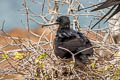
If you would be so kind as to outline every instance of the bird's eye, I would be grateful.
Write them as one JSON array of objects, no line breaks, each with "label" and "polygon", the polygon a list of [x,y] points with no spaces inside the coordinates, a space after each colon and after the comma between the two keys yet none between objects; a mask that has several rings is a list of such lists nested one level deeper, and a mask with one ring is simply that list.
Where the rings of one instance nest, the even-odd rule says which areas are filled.
[{"label": "bird's eye", "polygon": [[59,18],[55,21],[60,22],[61,22],[61,19]]}]

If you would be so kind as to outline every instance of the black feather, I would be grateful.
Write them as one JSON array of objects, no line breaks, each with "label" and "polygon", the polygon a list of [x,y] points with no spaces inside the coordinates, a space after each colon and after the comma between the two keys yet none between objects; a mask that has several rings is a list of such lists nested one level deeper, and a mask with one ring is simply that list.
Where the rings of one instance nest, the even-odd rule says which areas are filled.
[{"label": "black feather", "polygon": [[[118,12],[120,12],[120,0],[107,0],[100,5],[98,7],[90,11],[97,11],[97,10],[101,10],[101,9],[107,8],[111,6],[114,6],[110,9],[110,11],[102,17],[91,29],[94,28],[101,21],[107,16],[115,9],[115,11],[108,18],[105,22],[107,22],[110,18],[113,17],[114,15],[117,14]],[[117,8],[116,7],[117,7]],[[115,8],[116,8],[116,9]]]},{"label": "black feather", "polygon": [[90,49],[84,51],[76,55],[75,56],[75,58],[76,62],[80,62],[84,63],[88,60],[88,56],[93,55],[93,50],[94,49],[89,47],[92,47],[92,44],[91,43],[85,35],[80,32],[78,32],[72,29],[70,29],[70,22],[69,17],[63,16],[60,17],[56,20],[59,25],[59,27],[57,31],[56,37],[54,41],[54,51],[55,55],[61,57],[59,58],[64,58],[68,59],[72,57],[72,56],[68,51],[58,48],[61,47],[62,47],[69,50],[73,53],[74,53],[74,54],[78,52],[79,51],[83,50],[87,48],[90,48]]}]

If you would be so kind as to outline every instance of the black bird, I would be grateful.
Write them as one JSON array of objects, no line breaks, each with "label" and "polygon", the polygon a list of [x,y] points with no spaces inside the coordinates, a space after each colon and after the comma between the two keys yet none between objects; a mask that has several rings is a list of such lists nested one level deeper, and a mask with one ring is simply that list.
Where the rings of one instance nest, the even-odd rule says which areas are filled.
[{"label": "black bird", "polygon": [[88,56],[93,55],[94,51],[92,47],[91,49],[92,45],[91,43],[85,35],[70,28],[70,22],[69,17],[65,16],[60,16],[62,17],[58,17],[56,21],[58,23],[59,27],[57,31],[56,37],[54,41],[54,51],[55,55],[63,59],[63,58],[67,59],[72,58],[72,56],[69,52],[65,50],[60,48],[61,47],[71,51],[73,54],[77,53],[79,51],[83,50],[87,48],[90,48],[84,51],[79,53],[80,54],[75,55],[75,64],[79,65],[79,62],[84,63],[86,63],[88,60]]},{"label": "black bird", "polygon": [[[120,12],[120,0],[106,0],[105,2],[102,2],[102,3],[98,4],[99,6],[96,8],[90,11],[95,11],[110,7],[110,6],[114,6],[91,29],[93,28],[108,15],[115,9],[115,11],[109,17],[105,22],[107,22],[111,17],[113,17],[115,14],[117,14],[118,12]],[[96,5],[95,5],[96,6]],[[92,7],[93,7],[93,6]],[[116,8],[116,9],[115,8]]]}]

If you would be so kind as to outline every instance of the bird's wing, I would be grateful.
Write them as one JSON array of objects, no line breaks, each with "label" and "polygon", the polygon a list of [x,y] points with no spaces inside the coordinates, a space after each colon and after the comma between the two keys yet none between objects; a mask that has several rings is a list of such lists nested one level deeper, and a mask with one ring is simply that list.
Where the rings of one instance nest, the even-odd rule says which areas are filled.
[{"label": "bird's wing", "polygon": [[[79,41],[79,39],[75,38],[74,39],[71,39],[69,40],[67,39],[67,41],[59,41],[60,38],[58,40],[56,37],[55,42],[54,42],[54,51],[55,51],[55,53],[58,56],[62,58],[66,57],[67,55],[70,55],[69,51],[71,51],[71,52],[76,53],[77,52],[77,50],[82,45],[81,42]],[[68,50],[70,50],[68,51]],[[83,43],[83,42],[82,42]],[[66,50],[67,49],[67,50]],[[67,54],[67,55],[66,54]]]},{"label": "bird's wing", "polygon": [[111,14],[111,16],[104,22],[106,22],[112,17],[119,12],[120,12],[120,3],[114,12]]},{"label": "bird's wing", "polygon": [[69,30],[63,30],[59,33],[58,33],[56,37],[58,37],[60,41],[61,42],[65,42],[74,38],[79,37],[79,36],[76,31],[75,31],[71,29]]},{"label": "bird's wing", "polygon": [[111,6],[120,4],[120,0],[108,0],[104,2],[102,4],[96,8],[90,11],[96,11],[102,9],[107,8]]},{"label": "bird's wing", "polygon": [[108,15],[112,12],[111,11],[117,6],[113,6],[101,19],[95,24],[90,28],[92,29],[99,23]]},{"label": "bird's wing", "polygon": [[97,4],[87,7],[79,9],[80,10],[78,11],[83,10],[97,6],[98,6],[98,7],[90,11],[96,11],[102,9],[107,8],[111,6],[120,4],[120,0],[108,0],[104,2],[101,2]]},{"label": "bird's wing", "polygon": [[[63,42],[62,46],[60,46],[57,48],[62,47],[73,52],[74,53],[81,51],[83,52],[80,53],[85,54],[92,55],[93,53],[93,48],[91,48],[92,46],[93,45],[89,42],[86,42],[82,40],[76,39],[72,39],[72,40],[65,42]],[[90,49],[88,49],[89,47]],[[83,51],[84,49],[85,51]],[[85,49],[86,49],[87,50],[85,50]]]},{"label": "bird's wing", "polygon": [[108,0],[104,2],[102,4],[96,8],[90,11],[96,11],[102,9],[107,8],[111,6],[114,6],[109,10],[110,11],[106,13],[96,24],[91,27],[92,30],[100,21],[101,21],[108,15],[111,13],[114,8],[118,5],[117,9],[115,10],[105,22],[106,22],[112,17],[120,11],[120,0]]},{"label": "bird's wing", "polygon": [[[90,28],[92,29],[101,21],[108,15],[110,14],[112,10],[116,7],[116,5],[112,7],[109,11],[110,12],[108,12],[95,24]],[[106,22],[112,17],[119,12],[120,12],[120,4],[119,4],[115,11],[109,16],[105,22]]]},{"label": "bird's wing", "polygon": [[73,52],[75,52],[79,49],[78,48],[85,46],[85,44],[84,46],[85,42],[81,40],[77,39],[79,38],[75,38],[64,42],[62,42],[62,46],[61,44],[58,48],[60,47],[64,48]]},{"label": "bird's wing", "polygon": [[[72,39],[68,40],[64,42],[62,42],[62,46],[61,47],[65,48],[73,52],[77,52],[85,49],[88,48],[92,47],[92,44],[91,43],[86,36],[85,36],[81,33],[77,32],[79,33],[75,34],[80,36],[78,37],[76,37]],[[85,54],[89,54],[90,53],[91,54],[90,50],[88,53],[87,51],[89,50],[87,50],[83,53]],[[93,50],[93,49],[92,48],[92,50]],[[92,52],[92,54],[93,54],[93,53]]]},{"label": "bird's wing", "polygon": [[102,2],[91,6],[79,9],[79,11],[84,10],[90,8],[103,4],[105,2]]}]

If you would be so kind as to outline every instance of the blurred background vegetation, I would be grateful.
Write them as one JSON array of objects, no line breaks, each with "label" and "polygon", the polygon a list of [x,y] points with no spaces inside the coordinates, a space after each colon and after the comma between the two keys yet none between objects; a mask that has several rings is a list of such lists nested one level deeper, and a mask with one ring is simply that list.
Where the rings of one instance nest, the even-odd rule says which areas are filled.
[{"label": "blurred background vegetation", "polygon": [[[23,23],[21,23],[21,21],[25,23],[24,24],[26,23],[26,16],[22,14],[24,14],[24,9],[25,11],[23,4],[24,4],[24,0],[0,0],[0,24],[2,24],[2,23],[5,19],[6,24],[5,25],[5,30],[9,30],[16,27],[24,27]],[[44,0],[27,0],[26,3],[27,1],[27,6],[31,11],[37,15],[41,14],[42,10],[42,4],[44,1]],[[93,16],[80,16],[79,19],[79,21],[81,25],[81,27],[85,27],[89,25],[91,20],[93,19]],[[99,1],[95,0],[80,0],[80,1],[84,7],[87,7],[91,5],[89,4],[94,4]],[[66,14],[68,7],[68,5],[63,5],[59,12],[63,14],[62,15]],[[46,8],[45,10],[44,8],[44,14],[45,16],[48,12],[47,8],[48,2],[49,1],[45,0],[45,4]],[[36,22],[30,21],[30,27],[35,27],[39,25],[35,23]],[[87,12],[87,13],[83,11],[77,12],[78,14],[82,14],[86,13],[86,15],[88,14],[93,14],[97,12],[91,13],[89,13],[89,9]],[[42,22],[43,20],[38,17],[34,17],[36,20],[37,18],[37,20]],[[51,0],[50,3],[52,5],[54,5],[54,0]],[[50,16],[50,15],[48,15],[47,17],[49,20]]]}]

